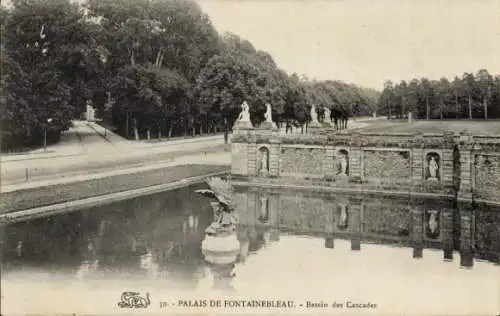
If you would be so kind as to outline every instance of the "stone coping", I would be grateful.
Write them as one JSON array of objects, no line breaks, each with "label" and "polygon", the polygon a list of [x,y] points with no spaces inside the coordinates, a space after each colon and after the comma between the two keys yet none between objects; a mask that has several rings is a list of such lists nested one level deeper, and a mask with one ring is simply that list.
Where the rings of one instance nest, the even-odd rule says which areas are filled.
[{"label": "stone coping", "polygon": [[204,175],[218,173],[229,173],[229,167],[225,165],[205,164],[190,164],[186,164],[162,167],[149,170],[137,171],[133,173],[120,174],[96,177],[75,182],[64,183],[58,183],[41,187],[34,187],[2,193],[0,196],[0,213],[7,213],[40,207],[53,205],[66,202],[131,190],[150,187],[172,182],[181,181],[193,177],[203,177]]},{"label": "stone coping", "polygon": [[380,194],[398,196],[432,198],[445,198],[447,199],[454,198],[454,194],[435,193],[431,193],[407,190],[403,191],[397,190],[388,190],[372,188],[368,188],[360,186],[349,187],[333,186],[323,185],[315,183],[307,184],[304,183],[300,184],[290,184],[289,182],[277,183],[262,183],[237,180],[232,179],[231,182],[235,187],[245,187],[270,188],[304,190],[310,190],[318,192],[329,192],[348,193],[352,193],[360,195],[365,194]]},{"label": "stone coping", "polygon": [[472,140],[476,139],[487,140],[493,140],[496,142],[500,142],[500,135],[491,135],[484,133],[466,134],[453,132],[431,133],[426,133],[423,131],[410,133],[372,132],[350,131],[329,132],[328,130],[324,130],[322,134],[315,133],[293,134],[285,134],[271,133],[271,130],[267,131],[270,133],[264,133],[265,130],[254,129],[256,130],[246,130],[246,133],[234,134],[232,135],[232,139],[248,138],[253,137],[267,138],[271,137],[277,139],[281,139],[285,140],[290,139],[307,139],[311,138],[316,139],[325,139],[329,140],[336,139],[342,139],[355,136],[380,137],[423,137],[424,139],[428,138],[439,137],[450,138],[450,137],[456,141],[460,139],[461,136],[469,136]]},{"label": "stone coping", "polygon": [[354,198],[357,195],[378,195],[382,194],[387,196],[430,199],[438,199],[455,200],[461,202],[467,202],[492,206],[500,206],[500,201],[492,200],[477,199],[473,196],[469,198],[458,196],[451,192],[424,192],[416,190],[402,190],[392,189],[370,188],[369,185],[364,186],[360,185],[356,186],[334,186],[328,185],[328,182],[321,182],[317,181],[308,183],[304,180],[300,181],[303,183],[290,183],[290,181],[286,181],[273,183],[253,182],[237,177],[232,176],[231,182],[233,186],[237,187],[252,188],[275,189],[295,190],[304,191],[312,191],[318,193],[333,193],[352,194]]},{"label": "stone coping", "polygon": [[130,199],[177,189],[201,182],[210,177],[217,176],[223,176],[227,174],[227,171],[219,171],[197,176],[186,178],[171,182],[139,188],[90,197],[86,198],[38,207],[13,212],[5,214],[0,214],[0,225],[32,219],[47,216],[81,210],[92,207]]}]

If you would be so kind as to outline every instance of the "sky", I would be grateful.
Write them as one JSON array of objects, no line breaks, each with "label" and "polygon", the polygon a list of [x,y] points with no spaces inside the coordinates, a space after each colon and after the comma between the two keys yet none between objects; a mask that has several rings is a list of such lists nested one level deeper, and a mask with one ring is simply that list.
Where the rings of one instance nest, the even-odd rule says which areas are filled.
[{"label": "sky", "polygon": [[270,53],[279,67],[290,73],[294,72],[320,80],[333,79],[382,90],[384,80],[398,81],[424,77],[431,79],[448,78],[485,68],[492,74],[500,74],[500,0],[198,0],[202,8],[211,18],[213,24],[219,32],[232,32],[252,42],[256,48]]}]

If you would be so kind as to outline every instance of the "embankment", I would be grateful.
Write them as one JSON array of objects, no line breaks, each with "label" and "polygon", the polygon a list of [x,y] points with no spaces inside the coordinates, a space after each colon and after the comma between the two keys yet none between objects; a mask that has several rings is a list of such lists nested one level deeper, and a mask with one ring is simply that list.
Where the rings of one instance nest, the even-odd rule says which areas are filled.
[{"label": "embankment", "polygon": [[70,210],[72,205],[81,208],[98,203],[108,203],[119,197],[122,199],[131,198],[135,196],[158,192],[182,185],[203,181],[206,177],[214,175],[222,175],[230,171],[227,165],[188,164],[183,165],[171,166],[149,170],[104,177],[96,177],[87,180],[29,188],[1,193],[0,207],[1,213],[0,222],[7,222],[24,214],[33,215],[50,212],[51,208]]}]

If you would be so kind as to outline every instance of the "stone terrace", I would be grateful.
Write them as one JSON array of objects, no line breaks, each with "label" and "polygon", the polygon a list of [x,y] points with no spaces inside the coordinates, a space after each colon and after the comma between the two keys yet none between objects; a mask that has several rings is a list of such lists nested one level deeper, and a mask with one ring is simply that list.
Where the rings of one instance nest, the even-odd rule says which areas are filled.
[{"label": "stone terrace", "polygon": [[444,196],[451,197],[457,196],[459,200],[493,203],[500,203],[500,134],[495,134],[496,129],[500,129],[500,121],[482,122],[456,122],[419,121],[411,124],[394,121],[379,122],[381,126],[378,130],[374,127],[363,129],[337,132],[327,127],[309,128],[306,134],[296,135],[283,135],[273,129],[246,127],[235,129],[232,136],[232,175],[234,180],[261,186],[312,186],[337,190],[390,192],[399,194]]},{"label": "stone terrace", "polygon": [[415,120],[410,124],[405,120],[385,120],[374,122],[369,126],[356,129],[363,133],[367,132],[372,133],[414,133],[422,130],[425,133],[437,133],[451,132],[458,133],[466,130],[475,135],[487,134],[490,135],[500,135],[500,120],[432,120],[428,121],[422,120]]}]

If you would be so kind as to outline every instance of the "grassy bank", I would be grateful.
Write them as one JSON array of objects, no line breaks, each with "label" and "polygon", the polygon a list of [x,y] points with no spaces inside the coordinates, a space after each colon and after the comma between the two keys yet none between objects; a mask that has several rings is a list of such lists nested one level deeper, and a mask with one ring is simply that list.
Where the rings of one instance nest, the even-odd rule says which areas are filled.
[{"label": "grassy bank", "polygon": [[129,174],[112,176],[98,179],[94,179],[68,184],[60,184],[37,188],[16,191],[0,194],[0,207],[1,213],[5,213],[49,205],[91,197],[124,191],[176,181],[191,177],[228,170],[228,166],[212,165],[201,165],[194,164],[190,165],[185,165],[169,167]]}]

